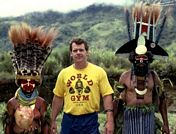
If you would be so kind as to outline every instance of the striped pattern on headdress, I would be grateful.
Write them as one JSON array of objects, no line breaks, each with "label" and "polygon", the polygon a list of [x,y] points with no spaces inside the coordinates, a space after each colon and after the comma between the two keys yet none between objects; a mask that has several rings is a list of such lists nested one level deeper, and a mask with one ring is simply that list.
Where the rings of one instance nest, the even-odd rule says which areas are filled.
[{"label": "striped pattern on headdress", "polygon": [[13,25],[11,26],[8,33],[14,49],[12,53],[12,60],[16,75],[17,85],[18,83],[19,85],[18,80],[23,79],[33,79],[40,84],[41,82],[41,73],[43,66],[51,51],[51,45],[54,40],[56,37],[57,33],[56,29],[53,28],[47,29],[41,26],[37,27],[32,27],[29,25],[25,23],[19,23],[21,24]]},{"label": "striped pattern on headdress", "polygon": [[[116,51],[116,54],[126,53],[137,52],[137,54],[145,54],[146,52],[150,52],[154,55],[168,56],[167,52],[161,47],[158,44],[164,25],[166,21],[166,14],[164,15],[164,19],[162,20],[160,30],[157,29],[159,29],[158,26],[158,24],[161,18],[161,15],[162,7],[160,3],[151,3],[141,2],[135,4],[132,10],[131,19],[133,23],[133,27],[131,28],[130,22],[130,16],[129,11],[130,10],[126,9],[126,17],[128,33],[130,41],[126,43],[122,46]],[[133,37],[132,39],[131,30],[132,28],[133,30]],[[159,31],[158,36],[157,33],[158,31]]]}]

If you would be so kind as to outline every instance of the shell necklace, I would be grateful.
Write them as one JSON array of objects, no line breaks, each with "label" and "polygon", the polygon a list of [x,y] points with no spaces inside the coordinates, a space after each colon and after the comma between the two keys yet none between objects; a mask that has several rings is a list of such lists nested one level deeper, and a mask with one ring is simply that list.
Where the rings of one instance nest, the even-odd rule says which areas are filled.
[{"label": "shell necklace", "polygon": [[133,75],[133,81],[134,89],[137,95],[137,99],[143,99],[145,94],[147,93],[148,87],[148,77],[147,76],[149,75],[147,75],[144,77],[139,77],[135,75]]}]

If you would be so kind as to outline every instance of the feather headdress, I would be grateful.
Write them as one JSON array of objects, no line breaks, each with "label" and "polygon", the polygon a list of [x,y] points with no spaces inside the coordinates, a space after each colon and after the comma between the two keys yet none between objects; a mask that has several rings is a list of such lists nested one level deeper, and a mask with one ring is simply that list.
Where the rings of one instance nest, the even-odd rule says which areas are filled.
[{"label": "feather headdress", "polygon": [[[134,24],[133,25],[133,30],[134,36],[133,34],[133,39],[130,38],[130,41],[125,44],[116,51],[116,54],[121,53],[129,53],[133,51],[134,51],[138,54],[144,54],[148,51],[149,51],[153,54],[157,55],[168,56],[167,52],[157,44],[159,40],[159,37],[156,38],[156,31],[160,17],[162,9],[160,3],[156,3],[152,4],[146,3],[140,2],[142,3],[137,3],[132,10],[132,16]],[[162,24],[163,26],[166,20],[166,15],[164,20],[163,18],[163,20]],[[129,37],[131,37],[131,32],[128,30]],[[162,31],[163,27],[161,28],[159,34]],[[128,14],[129,17],[128,9],[127,11],[126,11]],[[128,27],[130,26],[128,21]]]},{"label": "feather headdress", "polygon": [[46,28],[39,26],[41,27],[32,27],[29,25],[25,23],[21,23],[21,24],[11,26],[8,33],[14,49],[12,53],[11,52],[11,57],[15,71],[16,77],[16,82],[18,86],[19,84],[19,80],[24,79],[31,79],[35,80],[38,84],[41,84],[41,74],[43,66],[45,62],[51,51],[51,45],[53,41],[56,37],[57,35],[57,31],[53,28],[52,28],[48,30]]}]

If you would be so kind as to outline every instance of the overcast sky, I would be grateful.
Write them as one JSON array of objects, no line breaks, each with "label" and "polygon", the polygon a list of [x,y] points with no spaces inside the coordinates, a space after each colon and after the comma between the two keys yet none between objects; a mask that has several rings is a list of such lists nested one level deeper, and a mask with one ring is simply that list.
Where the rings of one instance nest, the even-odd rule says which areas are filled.
[{"label": "overcast sky", "polygon": [[66,13],[67,12],[84,8],[94,3],[102,3],[118,5],[123,5],[126,3],[128,4],[130,0],[0,0],[0,17],[14,16],[18,16],[23,15],[30,12],[37,11],[45,11],[49,10],[58,11]]}]

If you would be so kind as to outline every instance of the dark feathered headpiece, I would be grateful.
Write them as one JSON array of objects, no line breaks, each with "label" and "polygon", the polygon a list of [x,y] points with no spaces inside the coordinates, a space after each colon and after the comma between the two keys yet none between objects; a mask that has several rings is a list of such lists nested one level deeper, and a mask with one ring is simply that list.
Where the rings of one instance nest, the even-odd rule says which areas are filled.
[{"label": "dark feathered headpiece", "polygon": [[134,37],[135,38],[131,39],[131,34],[129,26],[130,26],[129,21],[129,14],[128,9],[126,12],[128,28],[128,30],[130,41],[125,44],[119,48],[116,52],[116,54],[125,53],[135,52],[137,54],[144,54],[148,51],[155,55],[168,56],[167,52],[161,47],[158,44],[158,42],[166,20],[166,14],[164,17],[161,24],[160,30],[157,37],[156,36],[156,31],[158,22],[160,18],[161,8],[160,4],[159,3],[155,4],[142,3],[141,1],[141,3],[137,3],[133,9],[132,14],[132,16],[134,24],[133,29]]},{"label": "dark feathered headpiece", "polygon": [[14,49],[12,53],[11,52],[11,57],[15,71],[16,77],[16,84],[19,85],[21,84],[19,83],[21,79],[32,79],[36,81],[36,83],[41,84],[41,74],[43,66],[45,62],[51,51],[51,45],[57,34],[56,30],[52,28],[48,30],[47,30],[43,27],[32,27],[25,23],[21,23],[21,24],[11,26],[9,30],[9,38],[11,41],[13,45]]}]

